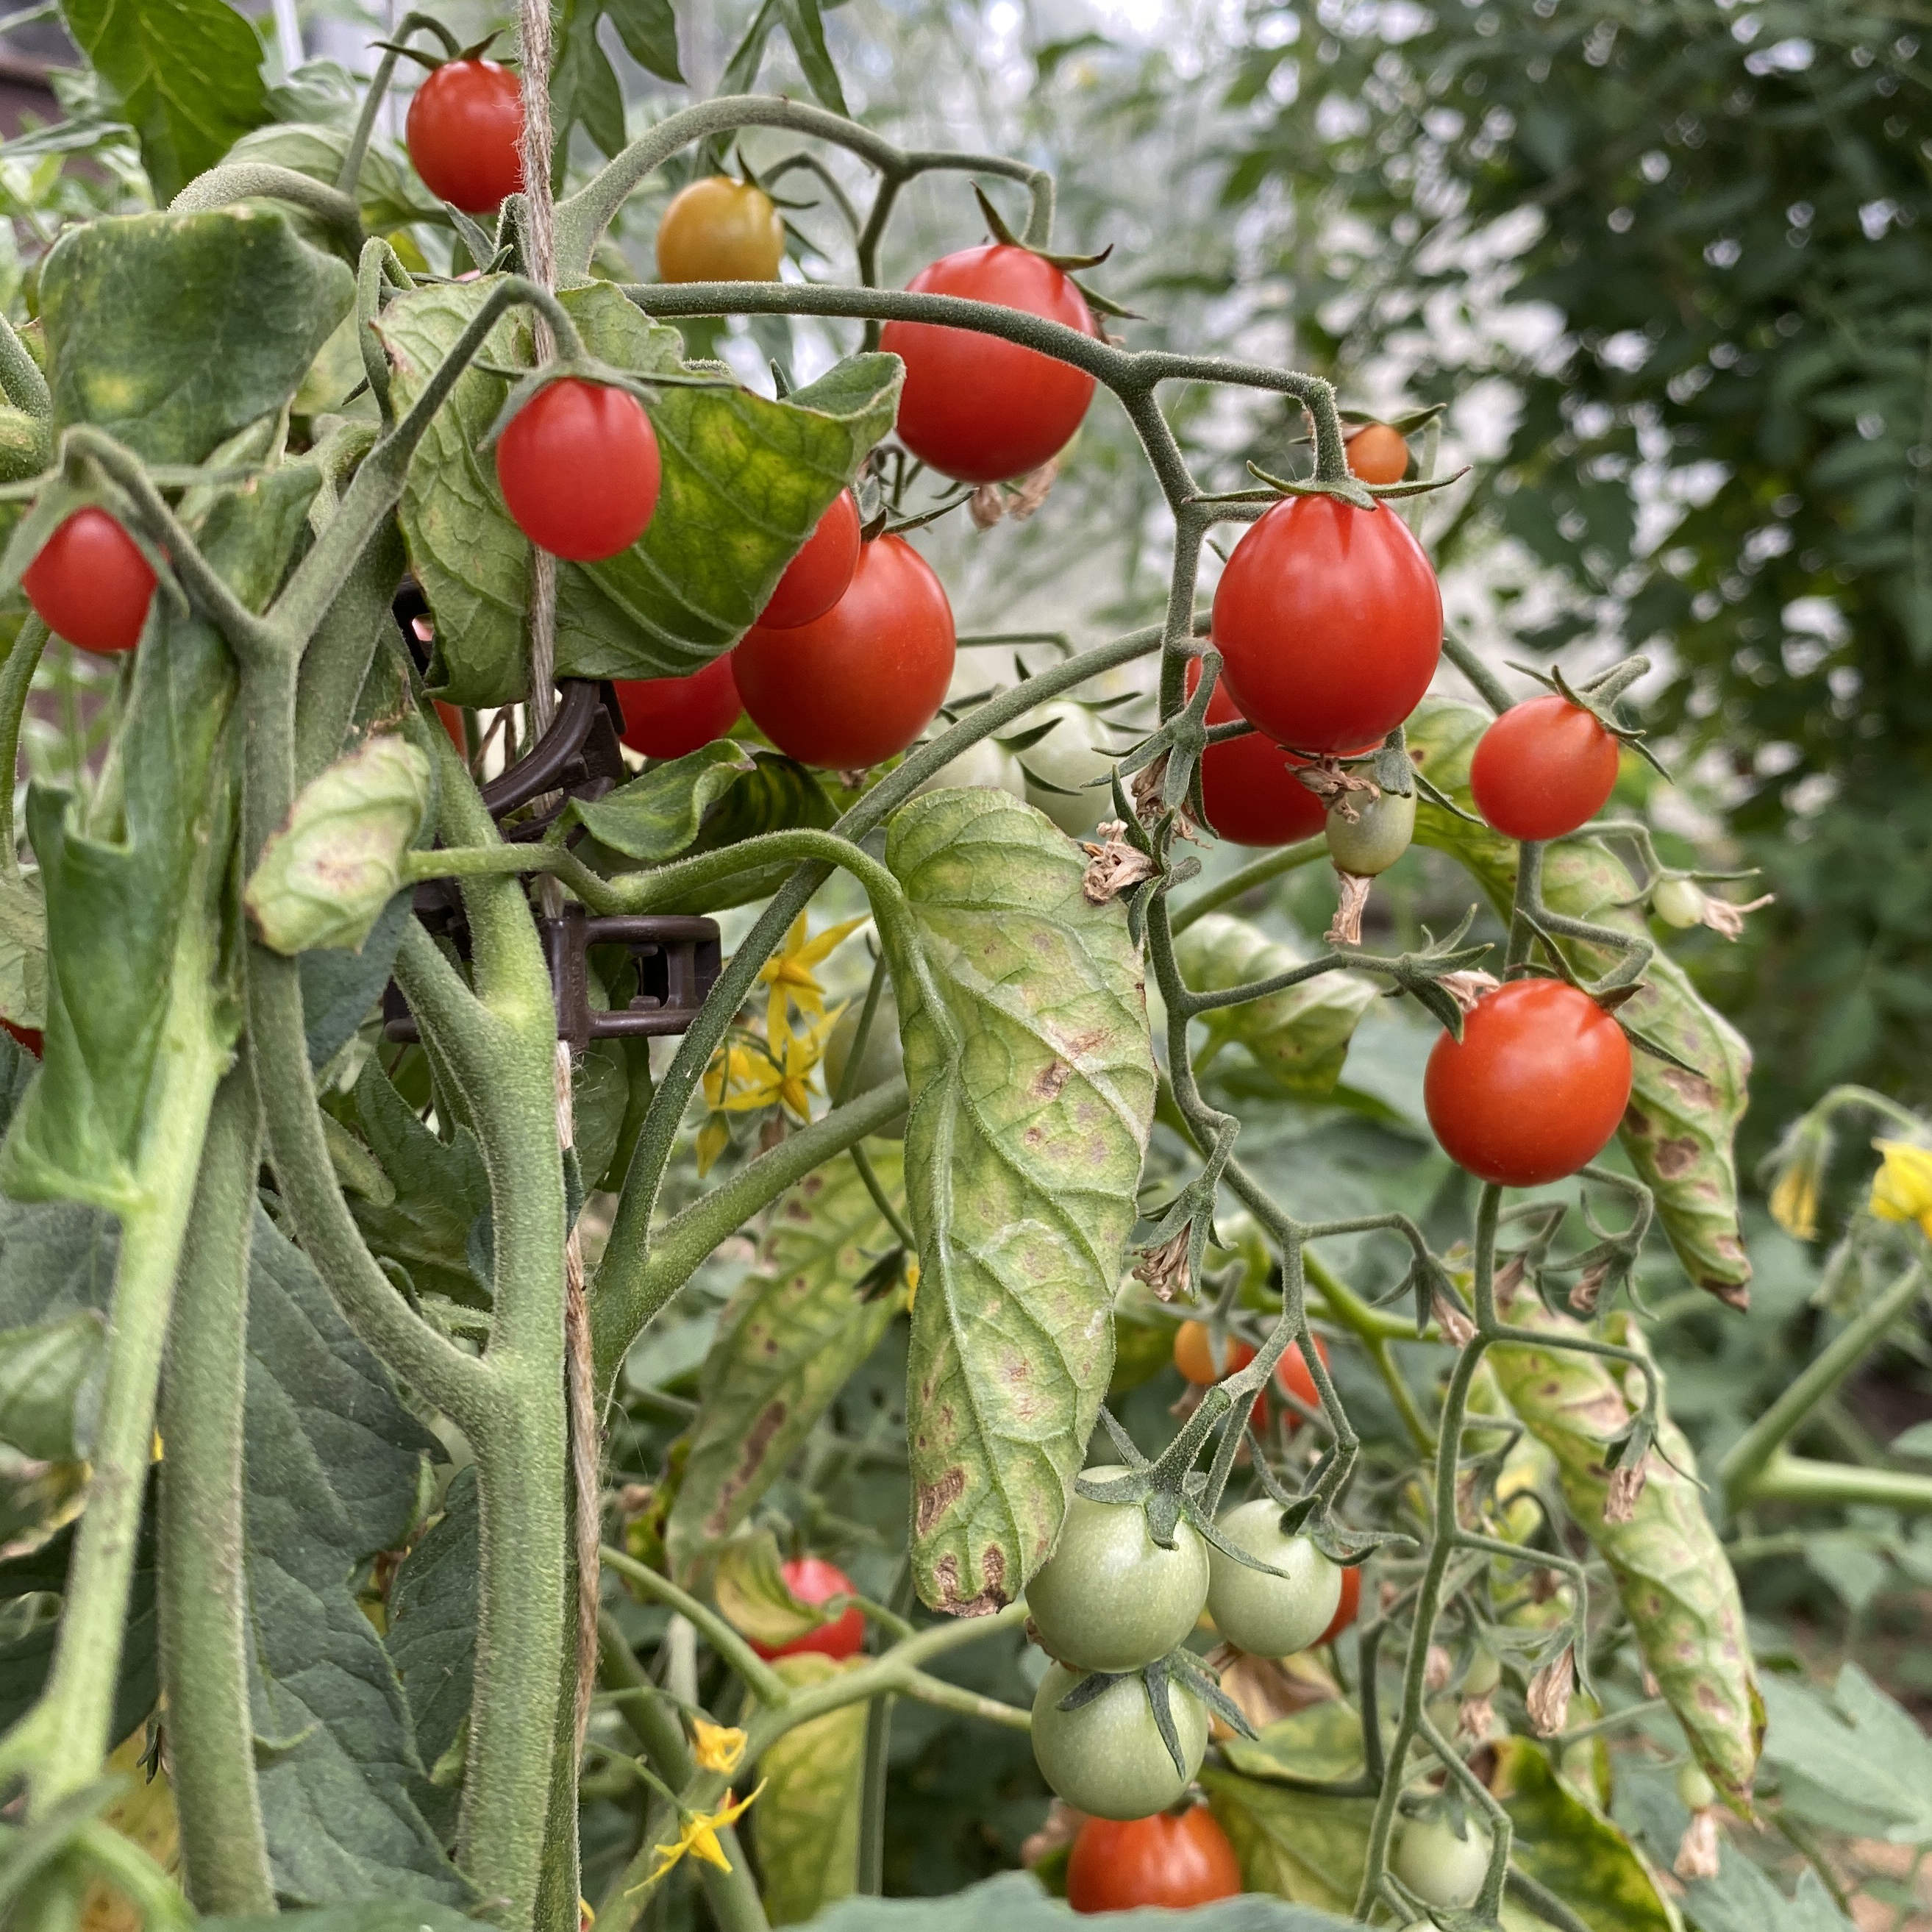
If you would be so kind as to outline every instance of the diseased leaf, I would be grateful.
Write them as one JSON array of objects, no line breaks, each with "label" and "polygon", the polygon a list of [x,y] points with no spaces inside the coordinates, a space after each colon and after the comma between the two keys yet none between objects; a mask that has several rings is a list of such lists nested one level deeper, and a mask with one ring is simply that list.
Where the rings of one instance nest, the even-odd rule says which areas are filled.
[{"label": "diseased leaf", "polygon": [[776,1540],[770,1529],[739,1537],[724,1549],[716,1563],[712,1592],[720,1612],[742,1634],[769,1648],[776,1648],[818,1629],[837,1615],[818,1605],[808,1605],[794,1594],[784,1574]]},{"label": "diseased leaf", "polygon": [[360,950],[383,911],[403,888],[404,856],[422,834],[433,796],[432,768],[425,754],[398,735],[374,736],[302,788],[284,823],[269,835],[244,892],[244,904],[262,942],[286,956],[319,947]]},{"label": "diseased leaf", "polygon": [[[766,1911],[774,1925],[802,1924],[826,1905],[856,1892],[868,1706],[857,1702],[796,1727],[777,1740],[759,1759],[757,1772],[766,1786],[752,1815]],[[808,1653],[778,1660],[773,1666],[790,1686],[805,1687],[821,1683],[865,1660],[837,1660]]]},{"label": "diseased leaf", "polygon": [[[56,430],[81,422],[105,429],[148,462],[198,463],[244,426],[274,414],[290,400],[321,346],[352,304],[354,279],[346,265],[304,244],[278,212],[245,206],[184,215],[158,214],[118,218],[70,227],[46,256],[40,286]],[[118,9],[132,17],[144,9],[124,4]]]},{"label": "diseased leaf", "polygon": [[634,861],[658,863],[684,852],[698,837],[705,816],[741,778],[755,771],[751,753],[729,740],[720,740],[675,760],[653,764],[645,772],[598,800],[572,800],[565,810],[567,820],[583,825],[605,848]]},{"label": "diseased leaf", "polygon": [[1138,960],[1121,905],[1094,906],[1082,895],[1082,856],[1040,812],[1006,794],[981,789],[936,791],[909,802],[890,822],[886,861],[905,892],[912,930],[946,1012],[931,1011],[896,922],[883,919],[911,1097],[904,1170],[922,1270],[910,1337],[908,1395],[915,1577],[922,1600],[949,1612],[981,1613],[1015,1598],[1052,1547],[1112,1364],[1111,1311],[1151,1120],[1155,1081]]},{"label": "diseased leaf", "polygon": [[1240,1862],[1244,1888],[1344,1914],[1350,1912],[1364,1863],[1374,1807],[1372,1799],[1330,1798],[1299,1792],[1232,1772],[1208,1768],[1199,1774],[1212,1809],[1233,1844]]},{"label": "diseased leaf", "polygon": [[1556,1777],[1545,1747],[1526,1737],[1513,1736],[1497,1742],[1497,1773],[1492,1786],[1513,1821],[1511,1863],[1562,1898],[1593,1932],[1682,1932],[1682,1920],[1673,1900],[1661,1892],[1646,1861],[1617,1826],[1582,1801]]},{"label": "diseased leaf", "polygon": [[270,118],[268,91],[261,70],[262,46],[251,25],[221,0],[62,0],[61,13],[74,38],[98,74],[112,88],[140,140],[142,161],[158,201],[165,205],[192,178],[217,164],[238,135]]},{"label": "diseased leaf", "polygon": [[1330,1696],[1264,1726],[1253,1739],[1234,1736],[1222,1740],[1222,1748],[1235,1770],[1263,1780],[1284,1774],[1304,1779],[1342,1780],[1360,1772],[1363,1758],[1360,1716],[1354,1706],[1342,1699]]},{"label": "diseased leaf", "polygon": [[[1355,1027],[1376,996],[1376,986],[1360,975],[1334,971],[1258,1000],[1211,1010],[1202,1016],[1214,1042],[1237,1042],[1246,1049],[1270,1084],[1297,1097],[1320,1098],[1332,1091],[1340,1076]],[[1176,939],[1176,958],[1186,983],[1196,992],[1217,992],[1276,976],[1305,962],[1291,948],[1270,939],[1247,922],[1223,914],[1208,914],[1185,929]]]},{"label": "diseased leaf", "polygon": [[[1610,1444],[1626,1432],[1642,1399],[1634,1370],[1623,1381],[1600,1356],[1513,1344],[1492,1346],[1487,1357],[1504,1394],[1530,1431],[1555,1454],[1564,1499],[1575,1522],[1608,1564],[1648,1669],[1683,1726],[1697,1760],[1729,1803],[1748,1810],[1765,1718],[1735,1575],[1705,1512],[1695,1480],[1695,1453],[1667,1414],[1660,1413],[1657,1445],[1646,1460],[1647,1480],[1630,1522],[1612,1524],[1604,1517],[1610,1478],[1603,1460]],[[1531,1285],[1498,1277],[1498,1310],[1504,1322],[1550,1335],[1585,1337],[1592,1331],[1548,1309]],[[1642,1350],[1641,1333],[1621,1310],[1609,1318],[1608,1339]]]},{"label": "diseased leaf", "polygon": [[[780,403],[734,388],[666,387],[650,409],[663,468],[659,501],[649,528],[632,549],[597,566],[560,565],[558,574],[557,667],[563,676],[649,677],[693,673],[734,643],[754,619],[785,566],[894,417],[901,374],[896,358],[875,355],[852,358]],[[523,626],[530,547],[503,508],[491,457],[476,449],[508,392],[504,379],[473,368],[460,379],[413,459],[400,511],[412,566],[433,609],[438,638],[429,680],[440,696],[460,703],[498,704],[522,696],[528,676]],[[390,304],[380,324],[402,404],[414,396],[482,300],[488,281],[419,288]],[[592,284],[562,296],[593,354],[643,377],[678,368],[679,334],[650,323],[610,284]],[[514,360],[520,325],[508,318],[492,334],[487,356],[500,364]]]},{"label": "diseased leaf", "polygon": [[[870,1353],[905,1300],[902,1288],[862,1301],[856,1285],[895,1239],[848,1156],[841,1156],[809,1175],[775,1208],[756,1269],[742,1280],[724,1309],[703,1369],[689,1456],[666,1534],[674,1574],[684,1576],[705,1550],[731,1535],[784,1468],[856,1367]],[[880,1143],[872,1153],[875,1174],[890,1194],[899,1190],[898,1150]]]},{"label": "diseased leaf", "polygon": [[400,1406],[382,1363],[350,1330],[311,1265],[257,1209],[250,1254],[244,1447],[250,1688],[264,1829],[278,1897],[297,1905],[348,1897],[406,1896],[458,1904],[464,1889],[413,1798],[424,1777],[405,1695],[388,1653],[350,1586],[360,1565],[406,1537],[415,1515],[422,1458],[441,1453],[435,1439]]},{"label": "diseased leaf", "polygon": [[[1658,1220],[1693,1282],[1736,1307],[1747,1306],[1751,1269],[1739,1225],[1734,1137],[1746,1104],[1750,1052],[1741,1035],[1699,996],[1683,970],[1660,950],[1648,968],[1644,986],[1619,1014],[1698,1070],[1693,1075],[1642,1051],[1634,1053],[1633,1092],[1620,1136],[1636,1174],[1654,1191]],[[1622,861],[1598,840],[1577,838],[1552,843],[1544,854],[1544,896],[1552,910],[1642,935],[1646,924],[1641,910],[1623,903],[1635,896],[1636,884]],[[1425,698],[1406,728],[1411,754],[1432,784],[1468,808],[1468,760],[1490,714],[1459,702]],[[1506,912],[1514,891],[1517,848],[1484,826],[1471,824],[1423,800],[1418,806],[1417,840],[1451,854],[1472,872],[1498,912]],[[1602,950],[1576,945],[1571,956],[1586,974],[1601,974],[1612,962]]]}]

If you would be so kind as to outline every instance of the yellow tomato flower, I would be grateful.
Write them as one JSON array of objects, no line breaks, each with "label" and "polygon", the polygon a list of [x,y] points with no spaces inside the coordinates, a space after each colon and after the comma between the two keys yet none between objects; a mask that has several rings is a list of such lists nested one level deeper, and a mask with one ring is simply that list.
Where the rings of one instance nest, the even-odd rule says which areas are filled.
[{"label": "yellow tomato flower", "polygon": [[698,1168],[700,1178],[706,1174],[730,1144],[729,1126],[722,1114],[714,1111],[698,1135],[696,1148]]},{"label": "yellow tomato flower", "polygon": [[1874,1144],[1882,1156],[1882,1164],[1873,1180],[1870,1205],[1873,1213],[1880,1219],[1900,1222],[1915,1222],[1929,1235],[1932,1235],[1932,1148],[1904,1142],[1881,1140]]},{"label": "yellow tomato flower", "polygon": [[1774,1222],[1798,1241],[1810,1241],[1816,1235],[1822,1162],[1801,1155],[1778,1174],[1770,1191],[1768,1205]]},{"label": "yellow tomato flower", "polygon": [[743,1079],[722,1098],[722,1106],[728,1112],[751,1112],[777,1104],[802,1122],[811,1118],[809,1082],[821,1058],[828,1034],[844,1009],[842,1004],[821,1016],[815,1024],[801,1034],[784,1033],[775,1050],[769,1048],[763,1058],[748,1052],[748,1066]]},{"label": "yellow tomato flower", "polygon": [[813,970],[850,934],[868,921],[867,914],[837,924],[808,939],[806,914],[800,913],[781,949],[760,968],[758,980],[770,987],[766,1012],[766,1038],[776,1043],[786,1034],[785,1006],[788,998],[801,1015],[815,1017],[824,1014],[824,994]]},{"label": "yellow tomato flower", "polygon": [[765,1788],[763,1781],[745,1800],[734,1804],[728,1790],[724,1806],[715,1813],[695,1811],[686,1814],[678,1839],[654,1847],[656,1863],[650,1876],[652,1881],[660,1878],[688,1853],[728,1873],[732,1869],[716,1837],[718,1831],[737,1822]]},{"label": "yellow tomato flower", "polygon": [[729,1775],[736,1771],[742,1758],[747,1742],[747,1733],[742,1729],[716,1724],[700,1717],[692,1717],[692,1756],[698,1766],[704,1770]]}]

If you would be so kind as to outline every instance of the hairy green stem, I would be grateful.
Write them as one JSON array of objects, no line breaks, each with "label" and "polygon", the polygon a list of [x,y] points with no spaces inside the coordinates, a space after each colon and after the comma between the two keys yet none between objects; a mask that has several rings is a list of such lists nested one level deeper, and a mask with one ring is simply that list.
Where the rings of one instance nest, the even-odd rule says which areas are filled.
[{"label": "hairy green stem", "polygon": [[184,185],[170,206],[170,213],[183,214],[214,211],[254,200],[274,199],[302,208],[318,218],[350,257],[358,254],[364,238],[358,208],[349,194],[286,166],[262,162],[226,162],[207,170]]},{"label": "hairy green stem", "polygon": [[276,1905],[256,1783],[247,1658],[250,1636],[244,1552],[243,1439],[250,1254],[259,1145],[259,1109],[251,1071],[244,1058],[225,1076],[214,1097],[174,1303],[159,1418],[165,1454],[160,1472],[159,1599],[161,1672],[186,1890],[199,1912],[235,1915],[272,1912]]}]

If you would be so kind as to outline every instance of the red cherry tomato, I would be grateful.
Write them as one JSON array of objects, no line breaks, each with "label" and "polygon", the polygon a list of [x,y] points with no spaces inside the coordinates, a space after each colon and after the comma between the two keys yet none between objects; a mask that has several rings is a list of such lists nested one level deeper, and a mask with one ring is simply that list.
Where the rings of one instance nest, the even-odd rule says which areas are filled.
[{"label": "red cherry tomato", "polygon": [[686,677],[616,681],[615,686],[624,721],[622,742],[649,758],[666,759],[680,758],[728,734],[742,709],[732,669],[732,654],[728,652],[698,672]]},{"label": "red cherry tomato", "polygon": [[[1203,800],[1210,823],[1219,838],[1242,845],[1274,847],[1322,833],[1327,816],[1322,802],[1294,777],[1293,768],[1308,763],[1288,752],[1264,734],[1258,731],[1208,747],[1201,764]],[[1205,720],[1210,726],[1237,722],[1243,716],[1220,680],[1210,700]],[[1192,697],[1202,675],[1197,660],[1188,666],[1186,690]]]},{"label": "red cherry tomato", "polygon": [[1238,1894],[1243,1889],[1239,1861],[1226,1833],[1207,1808],[1198,1806],[1181,1813],[1164,1812],[1126,1822],[1092,1817],[1083,1824],[1071,1850],[1066,1868],[1066,1900],[1076,1913],[1095,1914],[1145,1906],[1184,1909]]},{"label": "red cherry tomato", "polygon": [[78,510],[56,528],[23,573],[22,585],[34,608],[56,634],[83,649],[101,654],[130,651],[138,644],[156,584],[154,572],[131,538],[107,512],[92,506]]},{"label": "red cherry tomato", "polygon": [[1359,1612],[1362,1588],[1361,1572],[1359,1567],[1348,1567],[1342,1570],[1340,1598],[1334,1617],[1317,1642],[1318,1645],[1330,1644],[1354,1623]]},{"label": "red cherry tomato", "polygon": [[37,1059],[42,1057],[44,1047],[44,1035],[41,1029],[20,1026],[8,1020],[0,1018],[0,1026],[22,1048]]},{"label": "red cherry tomato", "polygon": [[459,754],[466,758],[468,754],[465,723],[461,707],[440,700],[435,701],[434,709],[447,736]]},{"label": "red cherry tomato", "polygon": [[482,58],[448,60],[428,76],[412,98],[406,119],[406,140],[411,160],[422,181],[439,199],[472,214],[491,212],[524,185],[520,146],[524,127],[519,76],[497,63]]},{"label": "red cherry tomato", "polygon": [[[896,422],[898,436],[912,453],[948,477],[974,483],[1004,481],[1035,470],[1061,449],[1081,424],[1095,387],[1092,376],[1041,352],[994,336],[935,325],[894,321],[883,329],[880,347],[903,358],[906,374]],[[1094,334],[1094,316],[1080,291],[1058,267],[1029,250],[1008,244],[990,244],[950,254],[922,270],[908,285],[912,292],[958,297],[1014,308]]]},{"label": "red cherry tomato", "polygon": [[649,418],[635,398],[623,389],[567,376],[545,384],[513,417],[497,441],[496,460],[498,480],[511,515],[530,540],[562,558],[584,562],[602,561],[628,548],[647,527],[657,502],[661,476],[658,446]]},{"label": "red cherry tomato", "polygon": [[1268,737],[1305,752],[1344,752],[1379,741],[1408,716],[1429,686],[1438,658],[1442,634],[1442,600],[1433,570],[1413,536],[1392,509],[1361,510],[1330,497],[1288,497],[1270,508],[1239,540],[1220,580],[1214,603],[1212,633],[1233,702]]},{"label": "red cherry tomato", "polygon": [[[1318,1412],[1322,1404],[1312,1374],[1298,1344],[1287,1349],[1276,1363],[1274,1378],[1281,1390]],[[1329,1352],[1323,1340],[1318,1336],[1313,1337],[1316,1353],[1325,1368],[1329,1363]],[[1292,1408],[1286,1412],[1286,1424],[1291,1431],[1300,1426],[1304,1418]]]},{"label": "red cherry tomato", "polygon": [[850,586],[837,604],[813,622],[782,630],[753,627],[735,650],[735,676],[747,712],[779,749],[802,762],[834,770],[864,769],[907,748],[935,716],[951,678],[955,654],[955,624],[944,589],[924,560],[901,538],[888,536],[863,546]]},{"label": "red cherry tomato", "polygon": [[812,532],[787,566],[756,622],[766,628],[794,628],[824,615],[840,600],[853,579],[861,548],[861,524],[856,502],[850,491],[842,492],[823,514]]},{"label": "red cherry tomato", "polygon": [[[813,1631],[772,1648],[752,1640],[751,1647],[766,1660],[814,1652],[838,1660],[854,1655],[862,1647],[865,1627],[863,1613],[854,1605]],[[788,1559],[781,1564],[781,1573],[789,1590],[801,1603],[814,1606],[854,1590],[850,1580],[838,1567],[815,1556]]]},{"label": "red cherry tomato", "polygon": [[1630,1046],[1617,1022],[1583,993],[1556,978],[1534,978],[1513,981],[1485,995],[1465,1018],[1461,1042],[1444,1033],[1432,1050],[1425,1074],[1425,1106],[1432,1127],[1450,1156],[1481,1180],[1516,1188],[1544,1184],[1571,1174],[1594,1159],[1613,1135],[1628,1104],[1633,1072]]},{"label": "red cherry tomato", "polygon": [[1485,731],[1474,754],[1469,776],[1477,808],[1492,826],[1511,839],[1537,841],[1558,838],[1580,828],[1599,812],[1614,788],[1620,761],[1618,740],[1586,710],[1553,692],[1532,699],[1503,712]]}]

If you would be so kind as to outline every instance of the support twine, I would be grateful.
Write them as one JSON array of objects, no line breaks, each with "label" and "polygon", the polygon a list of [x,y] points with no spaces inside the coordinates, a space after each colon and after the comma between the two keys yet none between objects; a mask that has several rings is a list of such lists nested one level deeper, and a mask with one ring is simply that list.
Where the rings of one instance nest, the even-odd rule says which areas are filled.
[{"label": "support twine", "polygon": [[[580,1237],[574,1222],[566,1239],[564,1331],[574,1510],[577,1593],[574,1743],[580,1756],[590,1713],[597,1658],[601,1537],[601,1430],[595,1406],[594,1366]],[[555,223],[550,172],[554,139],[548,88],[553,48],[548,0],[519,0],[524,123],[522,143],[526,212],[523,241],[526,274],[548,292],[556,283]],[[532,546],[529,609],[531,685],[530,708],[532,742],[548,731],[555,715],[556,565],[550,552]],[[556,1119],[560,1146],[567,1152],[574,1146],[572,1047],[558,1038],[554,1066]],[[554,878],[538,880],[539,908],[548,920],[562,915],[562,890]],[[549,323],[540,314],[533,318],[536,359],[540,365],[555,352]]]}]

